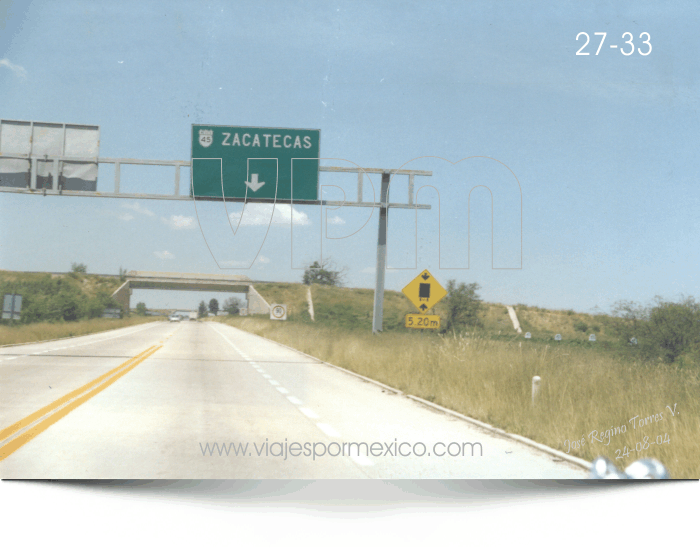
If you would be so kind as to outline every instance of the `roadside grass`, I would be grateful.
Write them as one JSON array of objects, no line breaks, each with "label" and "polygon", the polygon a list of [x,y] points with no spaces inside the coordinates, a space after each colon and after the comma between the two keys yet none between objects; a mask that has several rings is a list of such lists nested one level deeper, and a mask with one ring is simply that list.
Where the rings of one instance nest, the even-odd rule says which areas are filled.
[{"label": "roadside grass", "polygon": [[[586,460],[605,454],[621,469],[640,458],[653,457],[665,464],[673,478],[698,478],[700,474],[700,376],[697,370],[661,363],[651,365],[622,359],[587,346],[558,346],[543,342],[518,339],[500,340],[489,337],[482,331],[444,336],[390,331],[377,335],[322,323],[276,322],[260,317],[220,317],[216,320],[291,346],[311,355],[490,424],[527,437]],[[531,401],[531,380],[536,374],[542,378],[539,396],[533,408]],[[585,444],[576,449],[572,443],[583,439]],[[653,418],[640,427],[639,418]],[[666,436],[669,443],[655,444]]]},{"label": "roadside grass", "polygon": [[6,325],[0,325],[0,345],[18,344],[85,335],[120,328],[161,320],[163,317],[144,317],[133,316],[121,319],[99,318],[67,322],[41,322],[28,324]]},{"label": "roadside grass", "polygon": [[[561,333],[563,338],[562,346],[572,343],[579,345],[588,343],[589,335],[595,333],[598,345],[612,343],[615,339],[608,331],[609,319],[607,315],[594,315],[569,311],[548,310],[524,305],[513,305],[523,332],[531,332],[533,340],[554,342],[554,334]],[[374,290],[370,289],[336,287],[313,284],[311,290],[316,322],[327,323],[349,330],[371,330]],[[288,304],[288,320],[311,322],[308,312],[306,285],[295,283],[261,283],[255,285],[256,290],[270,303]],[[483,325],[483,333],[498,339],[518,337],[514,329],[505,304],[481,302],[479,317]],[[385,332],[404,331],[404,318],[407,313],[417,313],[416,309],[401,292],[386,290],[384,296],[384,317],[383,328]],[[439,315],[444,320],[447,315],[446,303],[443,299],[430,313]],[[426,332],[423,337],[430,337],[430,333]]]},{"label": "roadside grass", "polygon": [[22,292],[21,288],[25,285],[33,284],[35,288],[40,289],[41,285],[49,280],[60,280],[64,281],[68,284],[73,284],[79,287],[82,292],[90,297],[96,296],[99,291],[114,292],[123,282],[117,277],[108,277],[95,274],[71,273],[60,274],[40,273],[28,273],[16,271],[12,271],[0,270],[0,285],[7,286],[4,290]]},{"label": "roadside grass", "polygon": [[523,332],[530,332],[534,338],[547,339],[553,339],[554,335],[558,333],[566,340],[587,341],[591,333],[595,334],[598,341],[606,341],[615,338],[610,332],[610,317],[603,314],[595,315],[570,311],[548,310],[537,307],[530,307],[522,305],[518,305],[514,307]]},{"label": "roadside grass", "polygon": [[287,304],[287,314],[288,318],[305,318],[309,319],[307,303],[307,286],[301,284],[283,283],[257,283],[254,287],[265,299],[270,304]]}]

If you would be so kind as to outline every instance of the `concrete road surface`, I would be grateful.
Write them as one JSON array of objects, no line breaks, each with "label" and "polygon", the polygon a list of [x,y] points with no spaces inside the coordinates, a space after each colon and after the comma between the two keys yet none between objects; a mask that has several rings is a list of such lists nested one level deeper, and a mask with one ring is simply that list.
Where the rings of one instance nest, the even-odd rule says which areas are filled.
[{"label": "concrete road surface", "polygon": [[216,322],[154,323],[54,342],[0,348],[0,477],[5,478],[217,478],[255,479],[396,478],[527,478],[532,479],[587,478],[587,471],[530,447],[488,433],[461,420],[428,407],[264,339]]}]

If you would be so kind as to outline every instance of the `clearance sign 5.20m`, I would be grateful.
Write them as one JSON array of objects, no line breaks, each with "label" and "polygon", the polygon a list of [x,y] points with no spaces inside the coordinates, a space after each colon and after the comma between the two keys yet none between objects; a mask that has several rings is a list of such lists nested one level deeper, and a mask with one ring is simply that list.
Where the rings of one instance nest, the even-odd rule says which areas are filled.
[{"label": "clearance sign 5.20m", "polygon": [[320,146],[320,130],[246,127],[206,125],[192,125],[192,185],[191,194],[195,197],[220,197],[246,199],[275,199],[281,201],[318,201],[318,181]]},{"label": "clearance sign 5.20m", "polygon": [[447,295],[447,292],[431,274],[425,270],[405,286],[402,291],[415,306],[420,310],[422,314],[407,314],[405,317],[405,327],[410,328],[422,329],[426,328],[433,329],[440,329],[440,317],[437,315],[429,315],[425,314],[428,310],[432,308]]}]

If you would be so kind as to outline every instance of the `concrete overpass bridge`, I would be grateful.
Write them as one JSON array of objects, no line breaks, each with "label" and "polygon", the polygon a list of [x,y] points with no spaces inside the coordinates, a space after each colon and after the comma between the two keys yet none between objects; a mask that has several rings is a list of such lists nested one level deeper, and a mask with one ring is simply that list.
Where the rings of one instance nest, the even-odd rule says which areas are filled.
[{"label": "concrete overpass bridge", "polygon": [[111,295],[125,311],[130,311],[130,299],[133,289],[204,291],[240,293],[245,293],[248,304],[248,314],[269,314],[270,305],[266,301],[255,289],[253,284],[260,281],[254,281],[243,275],[228,275],[134,271],[129,271],[126,276],[126,281]]}]

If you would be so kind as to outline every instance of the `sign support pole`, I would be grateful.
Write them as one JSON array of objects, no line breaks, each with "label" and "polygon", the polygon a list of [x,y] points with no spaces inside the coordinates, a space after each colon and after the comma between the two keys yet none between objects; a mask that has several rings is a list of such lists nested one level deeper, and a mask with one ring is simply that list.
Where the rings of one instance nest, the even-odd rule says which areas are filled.
[{"label": "sign support pole", "polygon": [[387,221],[389,194],[389,188],[390,174],[385,171],[382,175],[380,198],[380,205],[376,270],[376,278],[374,300],[373,319],[372,332],[375,333],[381,332],[383,328],[383,304],[385,277],[386,259]]}]

